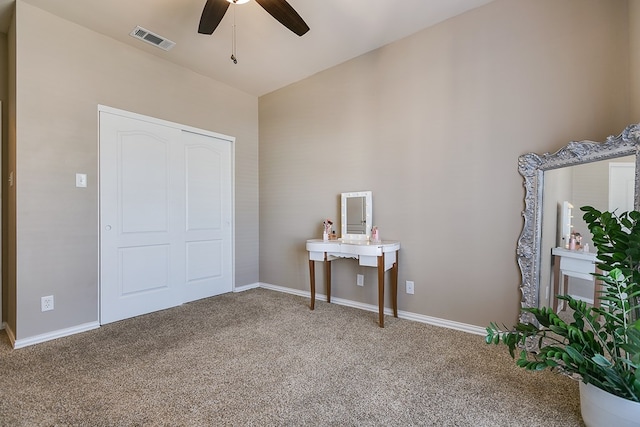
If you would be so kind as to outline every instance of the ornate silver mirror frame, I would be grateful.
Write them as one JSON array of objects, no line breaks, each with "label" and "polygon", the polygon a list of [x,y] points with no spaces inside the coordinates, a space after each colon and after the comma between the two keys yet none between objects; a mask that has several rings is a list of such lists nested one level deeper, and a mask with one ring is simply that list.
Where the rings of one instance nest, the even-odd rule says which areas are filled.
[{"label": "ornate silver mirror frame", "polygon": [[[544,183],[544,171],[631,155],[636,155],[634,206],[637,211],[640,207],[640,158],[638,154],[640,146],[640,124],[635,124],[627,127],[620,135],[608,137],[606,141],[601,143],[589,141],[571,142],[553,154],[547,153],[540,155],[533,153],[525,154],[519,157],[518,164],[519,173],[524,177],[525,197],[525,208],[522,213],[524,220],[522,232],[518,240],[517,251],[517,260],[522,274],[521,293],[521,307],[539,307],[539,295],[541,258],[540,254],[542,226],[542,202]],[[529,313],[520,312],[520,321],[527,322],[534,320]]]}]

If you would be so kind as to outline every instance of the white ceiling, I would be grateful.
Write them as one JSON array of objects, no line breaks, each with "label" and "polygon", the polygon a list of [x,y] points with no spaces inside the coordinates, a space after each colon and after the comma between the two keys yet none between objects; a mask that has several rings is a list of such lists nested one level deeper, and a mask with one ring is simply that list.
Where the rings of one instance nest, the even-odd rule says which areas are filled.
[{"label": "white ceiling", "polygon": [[[255,96],[260,96],[462,13],[488,3],[493,0],[288,0],[310,27],[310,31],[300,38],[284,27],[253,1],[243,5],[231,6],[212,36],[197,34],[197,27],[206,0],[23,0],[28,3],[68,20],[227,84]],[[177,43],[173,49],[166,52],[128,35],[138,25]],[[232,43],[232,29],[235,8],[238,65],[234,65],[230,59]],[[15,0],[0,0],[0,32],[7,19],[2,13]]]}]

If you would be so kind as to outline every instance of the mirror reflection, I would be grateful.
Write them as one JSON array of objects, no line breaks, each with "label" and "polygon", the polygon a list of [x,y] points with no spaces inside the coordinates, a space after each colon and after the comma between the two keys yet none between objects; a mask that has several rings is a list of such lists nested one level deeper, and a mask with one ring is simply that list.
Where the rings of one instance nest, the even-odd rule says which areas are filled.
[{"label": "mirror reflection", "polygon": [[635,168],[635,156],[622,157],[550,170],[544,172],[543,206],[541,248],[541,282],[539,300],[540,305],[552,307],[558,303],[554,300],[553,295],[565,290],[558,287],[566,285],[566,292],[589,303],[593,303],[594,285],[589,272],[580,275],[579,258],[572,257],[572,269],[564,280],[554,281],[556,272],[552,268],[553,262],[562,260],[553,256],[572,256],[558,248],[583,254],[584,261],[595,260],[595,249],[591,240],[591,235],[582,217],[581,206],[592,206],[601,211],[607,210],[621,212],[633,210],[634,202]]},{"label": "mirror reflection", "polygon": [[[525,194],[525,207],[522,213],[524,221],[517,248],[517,261],[522,274],[521,293],[521,307],[537,307],[542,305],[562,309],[554,295],[565,292],[586,301],[593,301],[594,293],[593,275],[596,255],[588,228],[583,221],[580,207],[590,205],[601,211],[613,210],[626,211],[640,208],[640,174],[636,175],[640,145],[640,123],[627,126],[618,136],[609,136],[604,142],[582,141],[572,141],[556,152],[543,154],[529,153],[521,155],[518,160],[518,169],[524,180]],[[523,322],[535,321],[529,313],[521,312],[519,320]]]},{"label": "mirror reflection", "polygon": [[365,191],[361,192],[341,193],[341,217],[342,239],[347,240],[368,240],[371,234],[372,191]]},{"label": "mirror reflection", "polygon": [[365,197],[348,197],[346,201],[347,205],[346,210],[347,211],[346,230],[346,234],[366,234],[366,210],[365,212],[366,201]]}]

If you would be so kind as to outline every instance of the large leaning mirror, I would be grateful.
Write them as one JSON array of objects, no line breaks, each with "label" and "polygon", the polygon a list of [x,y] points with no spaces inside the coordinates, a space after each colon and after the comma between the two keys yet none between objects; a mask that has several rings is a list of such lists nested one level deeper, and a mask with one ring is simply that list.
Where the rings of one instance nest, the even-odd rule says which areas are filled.
[{"label": "large leaning mirror", "polygon": [[[522,274],[521,293],[521,307],[552,306],[554,291],[554,273],[552,267],[553,255],[566,250],[576,251],[575,241],[569,246],[570,237],[578,236],[582,239],[578,247],[583,257],[595,257],[595,249],[590,239],[590,234],[582,218],[581,206],[590,205],[601,211],[608,210],[626,211],[640,208],[639,152],[640,142],[640,124],[628,126],[619,136],[611,136],[601,143],[590,141],[571,142],[556,152],[541,155],[529,153],[519,157],[518,168],[524,179],[525,195],[524,223],[517,247],[517,259]],[[572,279],[568,284],[570,294],[588,301],[593,292],[592,284],[578,277]],[[521,313],[520,321],[532,321],[529,313]]]},{"label": "large leaning mirror", "polygon": [[372,191],[363,191],[361,192],[353,192],[341,193],[341,236],[343,240],[367,240],[370,238],[372,225]]}]

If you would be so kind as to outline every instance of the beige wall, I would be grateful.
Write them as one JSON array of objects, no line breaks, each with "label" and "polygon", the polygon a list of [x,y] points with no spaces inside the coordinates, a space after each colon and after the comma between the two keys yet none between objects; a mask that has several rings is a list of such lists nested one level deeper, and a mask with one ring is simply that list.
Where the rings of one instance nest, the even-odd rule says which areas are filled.
[{"label": "beige wall", "polygon": [[631,103],[631,114],[630,121],[634,123],[640,122],[640,0],[629,0],[629,29],[630,51],[630,83]]},{"label": "beige wall", "polygon": [[571,168],[560,168],[544,172],[544,186],[543,190],[541,236],[540,248],[540,282],[538,298],[539,305],[544,306],[549,306],[553,302],[550,298],[552,294],[552,263],[551,252],[552,248],[563,245],[564,241],[560,237],[562,234],[562,207],[564,201],[573,201],[572,195],[572,172]]},{"label": "beige wall", "polygon": [[[522,179],[517,171],[517,157],[524,153],[554,151],[571,140],[600,139],[621,131],[629,122],[629,61],[628,10],[626,1],[578,0],[499,0],[265,96],[259,99],[260,129],[260,281],[306,291],[309,287],[304,239],[320,236],[323,217],[338,218],[338,194],[345,191],[373,190],[373,222],[380,227],[382,237],[402,240],[399,281],[415,280],[415,296],[406,295],[401,285],[399,309],[484,327],[489,321],[514,322],[518,312],[520,275],[515,259],[515,247],[522,225],[523,196]],[[334,262],[334,296],[376,305],[376,280],[373,272],[347,261]],[[365,271],[365,288],[355,286],[355,275]]]},{"label": "beige wall", "polygon": [[[2,103],[2,113],[0,117],[2,131],[0,135],[1,146],[0,151],[0,166],[6,157],[5,147],[7,146],[7,125],[8,109],[8,80],[9,65],[8,56],[8,43],[7,34],[0,33],[0,100]],[[1,267],[0,269],[0,313],[3,313],[0,317],[0,328],[2,328],[3,319],[7,310],[6,305],[7,297],[5,288],[1,286],[2,280]],[[3,187],[4,179],[0,180],[0,198],[6,189]],[[2,213],[0,223],[2,225],[5,216]],[[7,229],[3,226],[0,226],[0,229]],[[5,170],[3,167],[1,170]]]},{"label": "beige wall", "polygon": [[10,187],[8,182],[9,170],[15,171],[16,115],[16,30],[15,13],[12,18],[7,36],[8,64],[8,95],[7,116],[7,140],[3,147],[3,153],[7,153],[2,160],[3,191],[2,198],[2,205],[3,225],[7,227],[3,230],[2,247],[3,251],[2,258],[3,262],[2,269],[3,295],[3,318],[7,324],[15,330],[16,320],[16,271],[15,267],[16,261],[16,221],[15,210],[16,206],[15,187]]},{"label": "beige wall", "polygon": [[[12,325],[18,339],[98,321],[98,140],[97,105],[102,104],[229,135],[235,136],[236,286],[258,281],[258,201],[257,170],[258,119],[256,98],[54,16],[18,0],[16,25],[17,37],[17,173],[16,184],[17,206],[17,279],[13,285],[17,292],[16,325]],[[53,312],[40,313],[40,296],[55,295],[55,308]],[[76,189],[74,180],[75,172],[88,173],[88,189]]]}]

